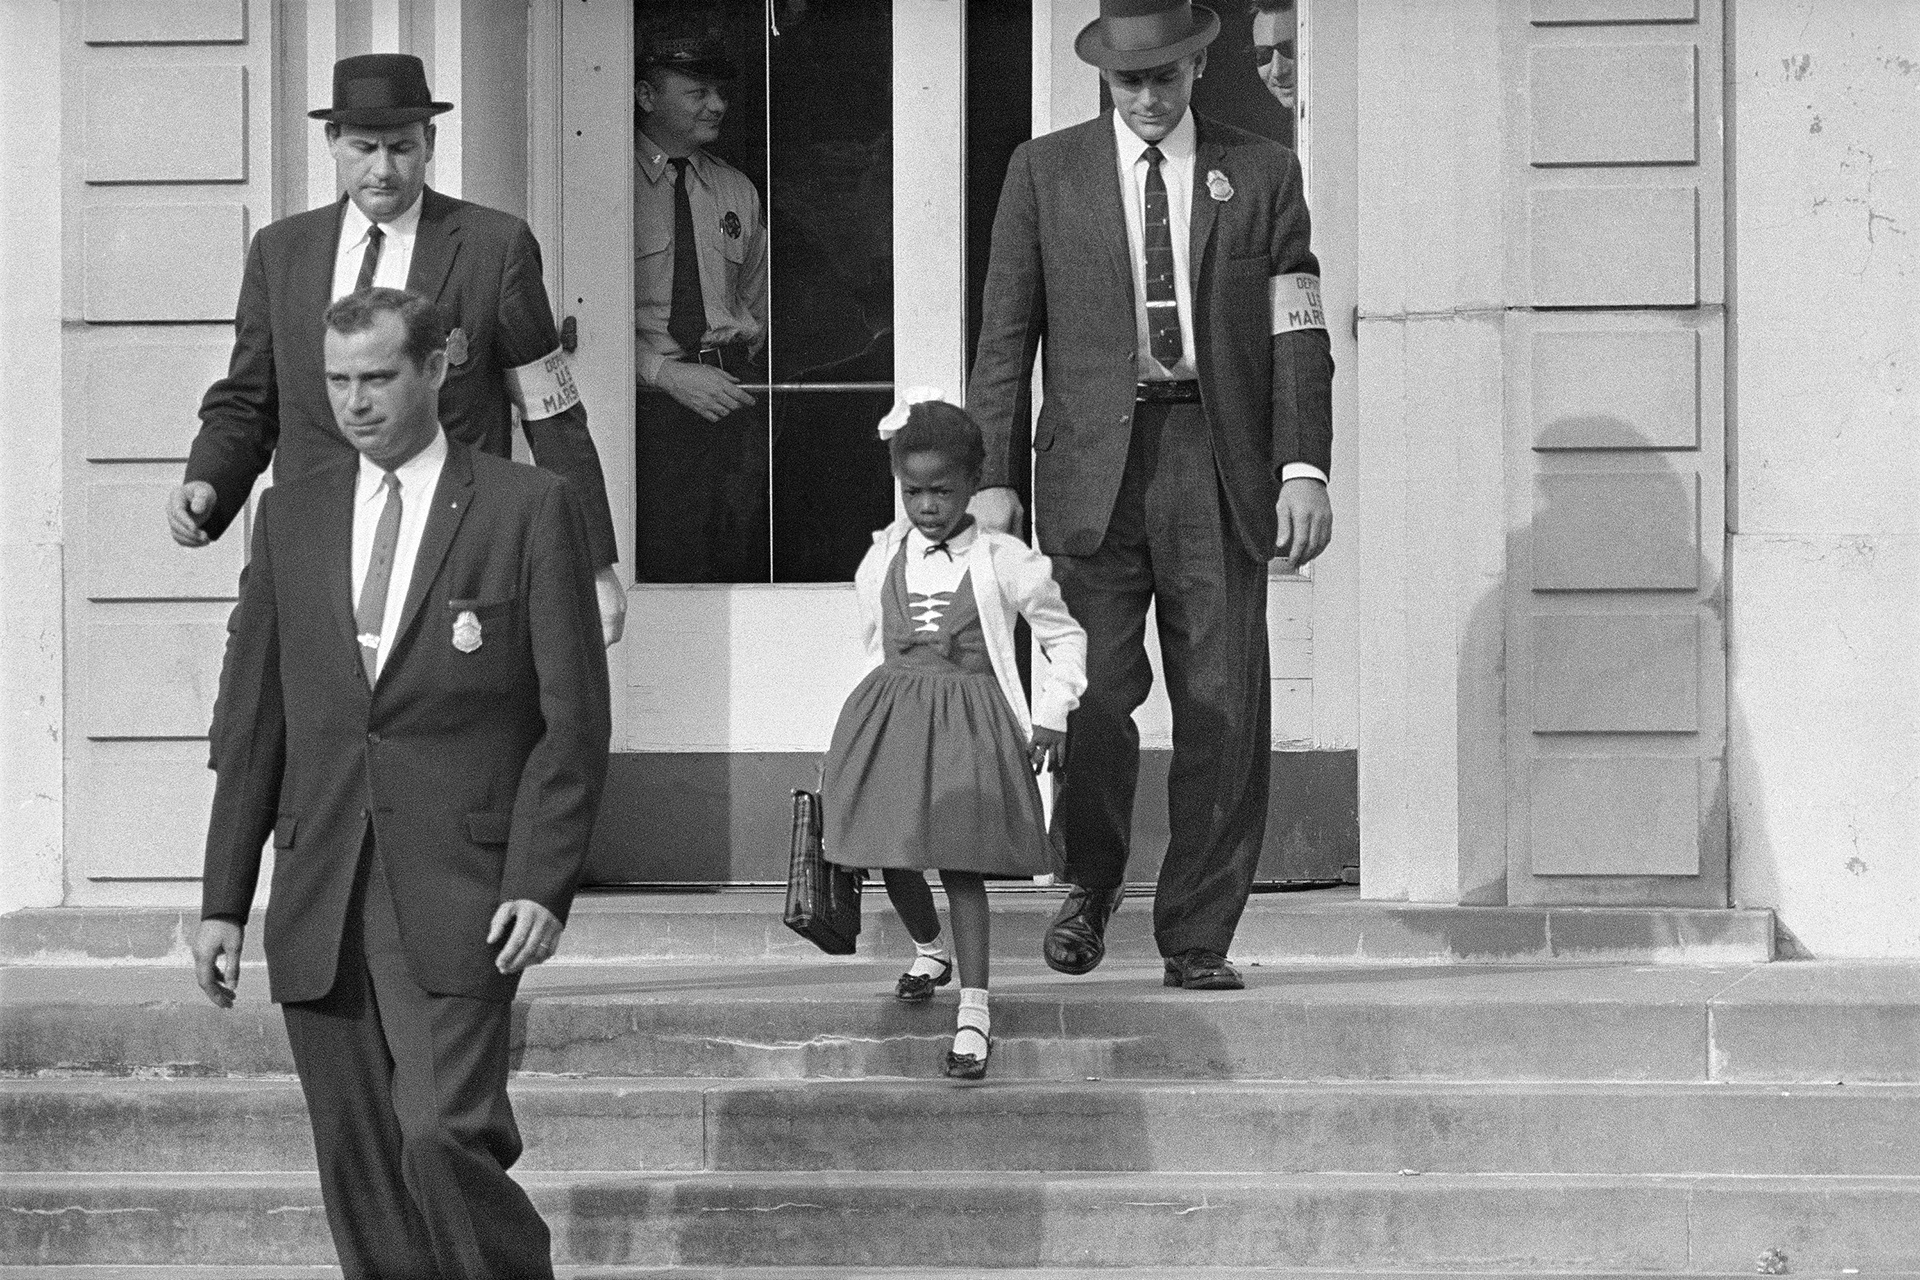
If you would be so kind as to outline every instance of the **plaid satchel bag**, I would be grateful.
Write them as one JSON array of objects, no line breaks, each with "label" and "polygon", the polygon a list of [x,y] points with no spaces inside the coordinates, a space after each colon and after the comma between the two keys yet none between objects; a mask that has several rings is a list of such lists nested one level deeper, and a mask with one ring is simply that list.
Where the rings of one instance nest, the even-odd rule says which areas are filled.
[{"label": "plaid satchel bag", "polygon": [[864,872],[843,868],[827,861],[824,855],[821,798],[817,793],[798,788],[792,791],[792,831],[788,888],[783,923],[830,955],[853,955],[861,925],[861,888]]}]

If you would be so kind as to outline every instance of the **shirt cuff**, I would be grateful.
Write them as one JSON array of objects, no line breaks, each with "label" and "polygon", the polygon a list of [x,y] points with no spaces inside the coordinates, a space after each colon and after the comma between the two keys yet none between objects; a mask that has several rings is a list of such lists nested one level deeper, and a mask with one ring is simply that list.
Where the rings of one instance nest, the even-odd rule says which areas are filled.
[{"label": "shirt cuff", "polygon": [[639,379],[646,386],[657,386],[660,370],[667,361],[667,357],[663,353],[653,352],[642,352],[638,355],[636,371]]},{"label": "shirt cuff", "polygon": [[1301,462],[1284,463],[1281,473],[1281,484],[1298,477],[1316,480],[1324,484],[1328,484],[1328,477],[1326,473],[1312,464]]}]

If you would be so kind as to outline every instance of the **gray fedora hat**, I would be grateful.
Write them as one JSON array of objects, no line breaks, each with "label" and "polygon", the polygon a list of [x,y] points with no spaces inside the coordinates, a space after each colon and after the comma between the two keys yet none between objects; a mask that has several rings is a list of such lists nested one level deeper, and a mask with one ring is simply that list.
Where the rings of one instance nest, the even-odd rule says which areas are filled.
[{"label": "gray fedora hat", "polygon": [[1212,10],[1185,0],[1101,0],[1099,17],[1081,31],[1075,41],[1075,51],[1082,60],[1104,70],[1142,70],[1174,62],[1207,47],[1220,33],[1220,20]]},{"label": "gray fedora hat", "polygon": [[333,106],[309,111],[309,118],[373,128],[389,128],[426,119],[453,109],[452,103],[433,101],[420,58],[409,54],[373,53],[338,59],[333,70]]}]

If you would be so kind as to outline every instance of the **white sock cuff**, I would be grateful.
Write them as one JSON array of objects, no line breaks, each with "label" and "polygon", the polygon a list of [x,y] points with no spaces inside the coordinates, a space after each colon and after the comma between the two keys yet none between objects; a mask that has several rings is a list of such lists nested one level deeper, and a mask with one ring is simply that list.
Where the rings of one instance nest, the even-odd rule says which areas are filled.
[{"label": "white sock cuff", "polygon": [[990,1027],[990,1016],[988,1008],[988,990],[984,988],[961,988],[957,1024],[961,1028],[972,1027],[984,1032]]},{"label": "white sock cuff", "polygon": [[918,955],[931,958],[945,958],[948,950],[938,936],[934,940],[924,943],[918,942],[914,944]]}]

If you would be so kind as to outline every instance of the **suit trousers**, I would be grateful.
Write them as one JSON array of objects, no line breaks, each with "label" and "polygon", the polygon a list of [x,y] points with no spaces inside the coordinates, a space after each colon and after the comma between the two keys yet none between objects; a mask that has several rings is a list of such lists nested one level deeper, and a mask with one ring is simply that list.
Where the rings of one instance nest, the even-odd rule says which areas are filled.
[{"label": "suit trousers", "polygon": [[636,508],[635,581],[653,583],[763,583],[770,580],[768,397],[711,424],[664,393],[642,387],[636,406]]},{"label": "suit trousers", "polygon": [[377,846],[368,832],[331,992],[318,1000],[282,1006],[293,1056],[309,1110],[329,1226],[346,1280],[550,1280],[550,1232],[523,1189],[506,1174],[522,1148],[507,1094],[511,1003],[428,993],[411,978]]},{"label": "suit trousers", "polygon": [[1266,614],[1267,566],[1247,556],[1231,526],[1204,414],[1198,404],[1136,404],[1124,476],[1104,541],[1092,555],[1052,557],[1067,608],[1088,632],[1088,690],[1069,721],[1071,760],[1055,806],[1054,833],[1065,847],[1067,880],[1090,889],[1109,889],[1125,881],[1138,772],[1139,736],[1131,714],[1146,700],[1153,678],[1144,644],[1149,603],[1154,609],[1173,721],[1173,753],[1168,784],[1170,839],[1159,877],[1153,915],[1157,945],[1166,957],[1197,948],[1227,953],[1252,886],[1264,839],[1270,770],[1270,691]]}]

